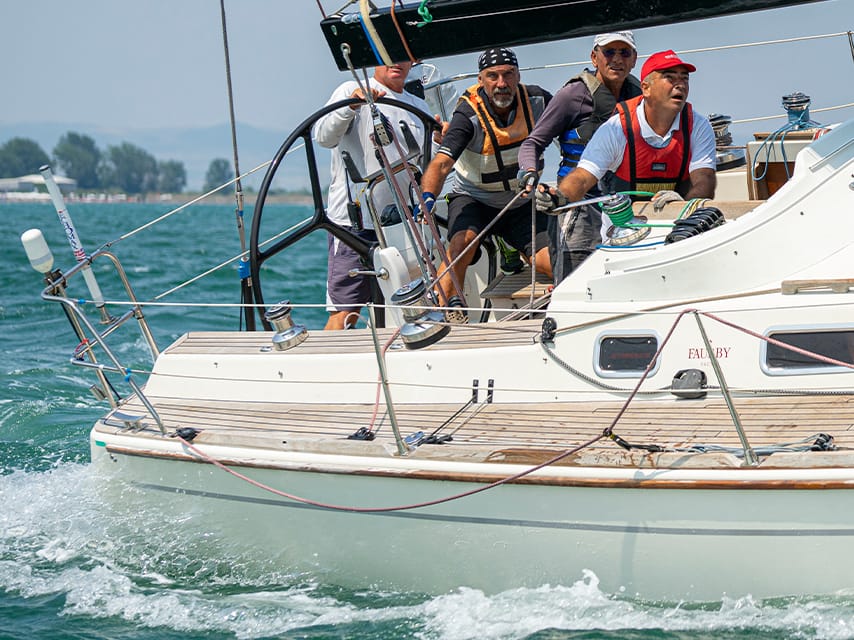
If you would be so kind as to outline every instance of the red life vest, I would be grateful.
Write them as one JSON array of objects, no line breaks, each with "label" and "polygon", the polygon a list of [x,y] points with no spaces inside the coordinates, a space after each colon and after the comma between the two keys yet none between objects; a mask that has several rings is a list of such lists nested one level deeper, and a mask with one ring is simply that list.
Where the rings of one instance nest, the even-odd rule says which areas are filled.
[{"label": "red life vest", "polygon": [[[691,133],[693,129],[693,110],[690,103],[686,103],[681,113],[679,129],[672,132],[671,139],[665,147],[657,148],[647,143],[641,135],[637,112],[642,96],[618,104],[617,108],[627,143],[622,162],[611,177],[608,185],[610,191],[645,191],[653,193],[663,190],[674,190],[685,196],[690,186],[689,175],[689,166],[691,155]],[[633,199],[648,199],[649,197],[640,196]]]}]

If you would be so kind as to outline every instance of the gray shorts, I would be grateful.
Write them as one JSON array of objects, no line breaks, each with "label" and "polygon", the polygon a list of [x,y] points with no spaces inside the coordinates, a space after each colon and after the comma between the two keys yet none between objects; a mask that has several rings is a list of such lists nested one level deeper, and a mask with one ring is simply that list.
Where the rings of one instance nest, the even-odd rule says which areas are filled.
[{"label": "gray shorts", "polygon": [[[448,238],[459,232],[469,229],[478,234],[497,216],[501,210],[479,202],[467,194],[451,193],[448,198]],[[491,229],[491,233],[499,236],[509,244],[529,257],[532,255],[531,220],[531,200],[526,200],[523,204],[506,212],[502,217]],[[535,220],[536,236],[536,250],[548,246],[547,215],[537,211]]]},{"label": "gray shorts", "polygon": [[555,284],[559,283],[591,253],[595,250],[602,241],[600,230],[602,225],[602,215],[595,203],[571,210],[557,216],[549,216],[550,255],[554,280]]},{"label": "gray shorts", "polygon": [[[366,266],[356,252],[331,234],[328,234],[328,260],[327,283],[327,311],[355,311],[371,301],[374,284],[372,277],[368,276],[349,277],[349,270],[354,269],[365,270]],[[369,242],[376,242],[376,233],[370,228],[355,234]]]}]

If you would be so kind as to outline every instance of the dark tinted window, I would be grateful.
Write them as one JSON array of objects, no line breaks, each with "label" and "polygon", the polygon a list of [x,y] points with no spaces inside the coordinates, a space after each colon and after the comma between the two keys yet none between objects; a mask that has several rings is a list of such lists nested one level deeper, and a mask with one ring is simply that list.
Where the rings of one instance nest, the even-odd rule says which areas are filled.
[{"label": "dark tinted window", "polygon": [[600,340],[599,367],[602,371],[615,371],[643,372],[647,367],[658,349],[658,344],[656,336],[605,336]]},{"label": "dark tinted window", "polygon": [[[849,363],[854,363],[854,330],[841,330],[837,331],[773,333],[768,336],[789,345],[823,356]],[[768,342],[766,352],[766,363],[767,367],[791,369],[823,367],[831,367],[835,366],[804,354],[796,353]]]}]

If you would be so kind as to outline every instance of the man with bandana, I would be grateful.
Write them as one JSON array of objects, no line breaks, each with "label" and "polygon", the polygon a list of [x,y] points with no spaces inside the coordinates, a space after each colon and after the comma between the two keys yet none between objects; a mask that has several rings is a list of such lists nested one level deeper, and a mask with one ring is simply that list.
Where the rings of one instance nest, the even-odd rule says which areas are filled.
[{"label": "man with bandana", "polygon": [[[513,199],[520,189],[518,151],[552,96],[539,86],[521,84],[517,58],[509,48],[492,48],[480,55],[478,62],[478,83],[467,89],[458,102],[440,147],[425,172],[421,184],[426,206],[430,209],[452,169],[456,170],[451,192],[448,196],[448,257],[451,261],[459,259],[452,269],[461,284],[468,266],[472,263],[478,249],[470,243]],[[536,269],[551,278],[551,268],[548,251],[547,218],[537,211],[535,247],[531,245],[531,202],[522,200],[519,205],[504,213],[490,230],[527,257],[536,253]],[[451,306],[461,306],[449,273],[439,283]],[[465,321],[465,314],[448,314],[451,320]]]}]

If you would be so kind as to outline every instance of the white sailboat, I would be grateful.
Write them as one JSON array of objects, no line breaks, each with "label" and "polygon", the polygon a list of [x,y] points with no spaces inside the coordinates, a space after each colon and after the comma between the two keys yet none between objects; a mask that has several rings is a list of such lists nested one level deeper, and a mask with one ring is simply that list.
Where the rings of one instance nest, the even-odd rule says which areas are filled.
[{"label": "white sailboat", "polygon": [[[98,376],[97,389],[112,406],[91,430],[92,463],[104,476],[104,497],[127,509],[140,501],[208,520],[220,535],[294,571],[321,572],[329,581],[436,592],[464,585],[492,591],[575,580],[592,570],[603,591],[655,598],[703,600],[741,592],[761,596],[827,592],[854,587],[854,507],[854,280],[848,270],[853,262],[854,120],[801,143],[790,178],[766,199],[746,206],[723,201],[668,206],[669,225],[641,226],[649,211],[636,204],[619,242],[605,246],[528,310],[486,311],[487,322],[448,326],[432,307],[424,281],[409,283],[412,267],[401,254],[379,248],[370,253],[388,304],[390,326],[333,332],[308,331],[291,321],[288,304],[268,305],[255,293],[272,331],[188,332],[162,351],[156,346],[119,260],[107,246],[60,274],[37,232],[24,238],[32,262],[49,280],[42,297],[63,304],[81,341],[73,360]],[[309,117],[282,146],[262,187],[251,237],[252,286],[261,287],[261,263],[309,231],[306,225],[264,250],[260,221],[265,195],[280,160],[300,140],[311,148]],[[132,304],[115,319],[96,288],[90,294],[104,324],[92,319],[69,290],[95,281],[88,267],[95,261],[112,262]],[[144,385],[138,385],[108,344],[136,320],[156,358]],[[310,169],[317,227],[328,229],[316,167]],[[123,379],[132,388],[122,399],[114,389]]]}]

